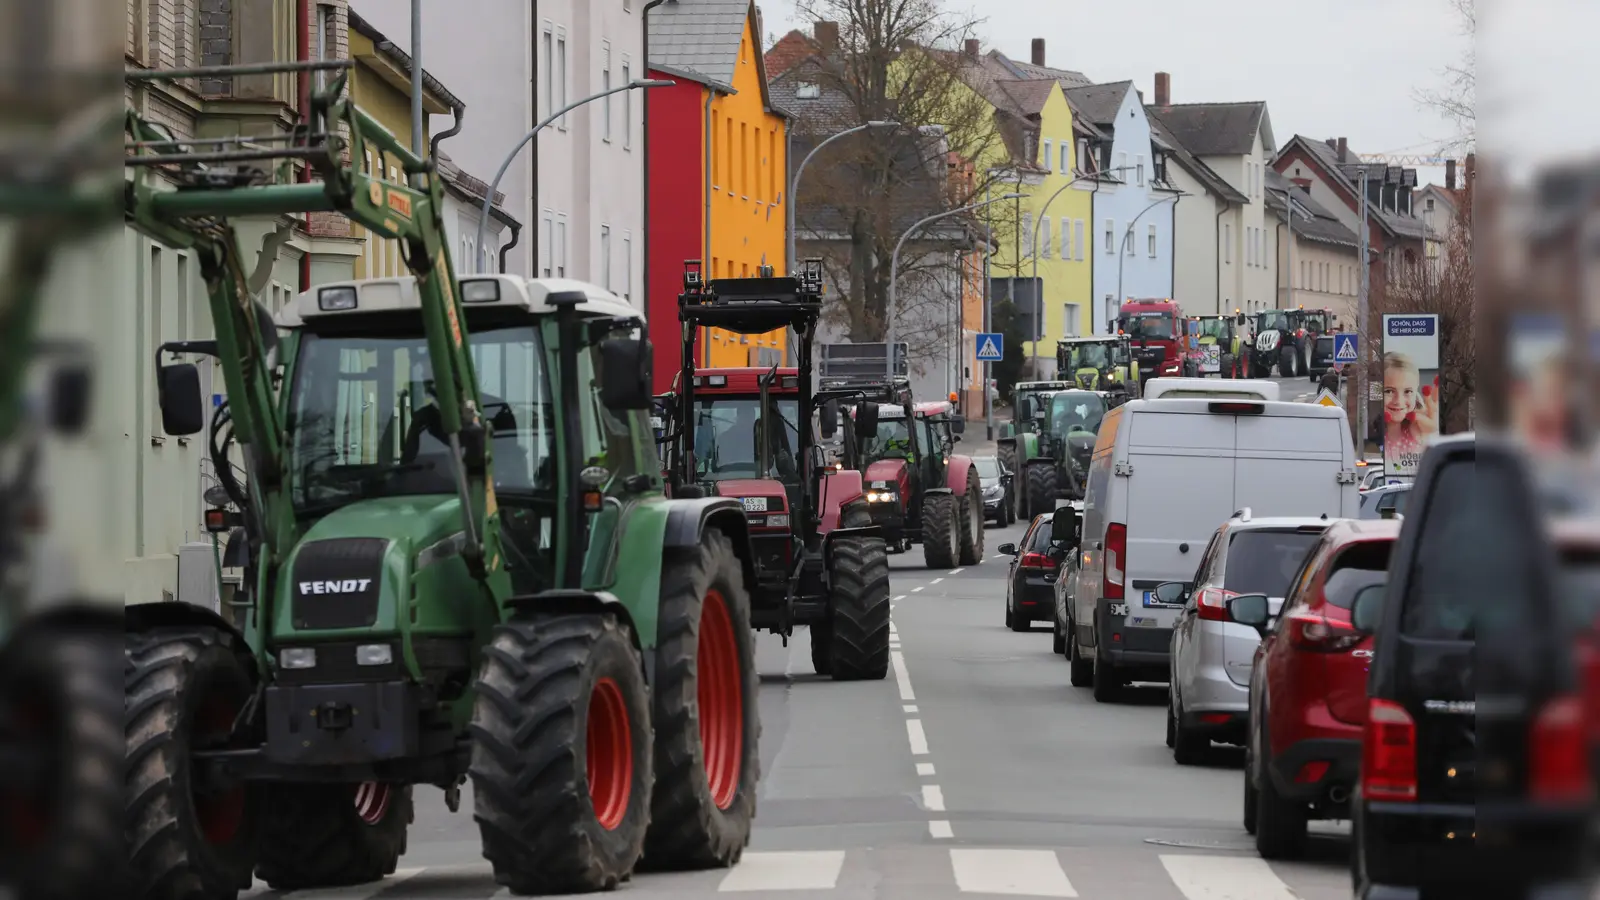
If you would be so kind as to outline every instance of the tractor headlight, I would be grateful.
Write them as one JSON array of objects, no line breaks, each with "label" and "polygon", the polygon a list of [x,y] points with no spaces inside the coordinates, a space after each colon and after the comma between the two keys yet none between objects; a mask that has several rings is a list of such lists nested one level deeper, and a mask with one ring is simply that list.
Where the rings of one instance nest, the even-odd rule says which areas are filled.
[{"label": "tractor headlight", "polygon": [[359,645],[356,649],[356,661],[359,666],[378,666],[391,664],[393,660],[392,646],[388,644],[372,644],[370,645]]},{"label": "tractor headlight", "polygon": [[782,515],[773,515],[768,517],[766,523],[767,527],[788,527],[790,523],[789,517],[786,513]]},{"label": "tractor headlight", "polygon": [[285,669],[310,669],[317,666],[317,658],[315,648],[305,647],[284,648],[279,651],[279,664]]},{"label": "tractor headlight", "polygon": [[357,292],[356,288],[348,286],[326,287],[319,290],[318,297],[319,310],[326,312],[349,311],[357,308]]},{"label": "tractor headlight", "polygon": [[887,503],[896,502],[898,498],[894,491],[871,491],[867,493],[867,499],[869,503]]}]

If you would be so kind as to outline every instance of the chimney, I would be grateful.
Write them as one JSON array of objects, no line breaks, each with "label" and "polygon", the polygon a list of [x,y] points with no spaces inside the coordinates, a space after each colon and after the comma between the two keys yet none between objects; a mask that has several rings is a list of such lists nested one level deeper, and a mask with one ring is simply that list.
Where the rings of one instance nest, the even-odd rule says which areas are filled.
[{"label": "chimney", "polygon": [[839,23],[831,21],[817,21],[814,27],[814,38],[823,54],[830,54],[838,50],[839,36]]},{"label": "chimney", "polygon": [[1338,137],[1336,146],[1337,159],[1340,164],[1347,163],[1348,152],[1347,137]]},{"label": "chimney", "polygon": [[1031,61],[1033,66],[1043,67],[1046,65],[1045,46],[1045,40],[1042,38],[1033,38],[1031,46]]},{"label": "chimney", "polygon": [[980,54],[980,41],[977,39],[970,38],[965,40],[965,55],[969,60],[976,61]]},{"label": "chimney", "polygon": [[1154,105],[1158,107],[1166,107],[1171,105],[1170,82],[1170,74],[1165,72],[1156,72],[1155,77],[1155,101]]},{"label": "chimney", "polygon": [[1445,177],[1447,190],[1454,191],[1457,187],[1457,179],[1456,160],[1450,159],[1446,161],[1446,168]]}]

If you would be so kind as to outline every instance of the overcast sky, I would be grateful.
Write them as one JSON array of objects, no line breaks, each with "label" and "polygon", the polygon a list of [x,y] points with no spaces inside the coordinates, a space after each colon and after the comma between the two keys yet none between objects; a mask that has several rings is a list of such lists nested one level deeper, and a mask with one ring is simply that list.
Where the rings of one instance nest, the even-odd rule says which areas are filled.
[{"label": "overcast sky", "polygon": [[[946,0],[950,8],[985,20],[977,28],[984,45],[1026,62],[1033,37],[1045,38],[1048,65],[1080,71],[1098,83],[1130,79],[1152,100],[1154,72],[1170,72],[1174,103],[1266,100],[1279,145],[1297,133],[1316,138],[1347,137],[1352,148],[1361,153],[1434,154],[1455,128],[1413,99],[1416,88],[1443,87],[1444,67],[1460,61],[1468,45],[1448,0],[1145,0],[1124,4],[1081,4],[1050,0],[991,0],[974,6],[969,0]],[[1578,48],[1600,32],[1600,0],[1479,0],[1480,20],[1494,27],[1479,44],[1486,79],[1517,100],[1496,108],[1497,118],[1485,124],[1486,132],[1519,135],[1546,155],[1600,149],[1600,119],[1586,103],[1580,115],[1561,115],[1562,99],[1600,82],[1592,46]],[[811,25],[796,20],[794,0],[759,0],[771,36]],[[1443,170],[1421,169],[1422,181],[1443,182]],[[1492,3],[1509,3],[1512,9],[1488,9]]]}]

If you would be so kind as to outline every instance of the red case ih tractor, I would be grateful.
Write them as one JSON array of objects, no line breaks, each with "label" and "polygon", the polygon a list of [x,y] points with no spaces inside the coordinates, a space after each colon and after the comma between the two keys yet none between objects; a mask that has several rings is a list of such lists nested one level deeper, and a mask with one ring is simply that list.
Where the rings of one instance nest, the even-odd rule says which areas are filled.
[{"label": "red case ih tractor", "polygon": [[[807,260],[800,278],[758,277],[702,281],[699,261],[687,261],[678,312],[683,331],[681,368],[672,394],[661,397],[669,491],[674,499],[714,496],[740,499],[746,513],[753,571],[746,573],[751,589],[752,626],[788,637],[797,624],[811,628],[813,668],[835,680],[882,680],[889,666],[890,583],[887,553],[881,530],[872,523],[859,471],[829,471],[813,434],[812,337],[821,312],[821,261]],[[754,336],[787,327],[797,336],[797,369],[695,369],[696,335],[706,326]],[[875,409],[868,408],[856,428],[876,430]],[[831,437],[827,413],[822,414],[824,437]]]},{"label": "red case ih tractor", "polygon": [[[964,420],[954,416],[954,407],[946,401],[914,403],[908,379],[898,377],[894,382],[845,379],[825,381],[822,387],[829,392],[856,392],[876,405],[877,428],[870,433],[850,428],[845,435],[844,465],[863,474],[873,522],[882,529],[889,546],[902,553],[914,543],[923,544],[925,563],[931,568],[978,565],[983,557],[985,524],[979,477],[970,457],[951,452],[964,427]],[[860,406],[852,414],[860,420]]]}]

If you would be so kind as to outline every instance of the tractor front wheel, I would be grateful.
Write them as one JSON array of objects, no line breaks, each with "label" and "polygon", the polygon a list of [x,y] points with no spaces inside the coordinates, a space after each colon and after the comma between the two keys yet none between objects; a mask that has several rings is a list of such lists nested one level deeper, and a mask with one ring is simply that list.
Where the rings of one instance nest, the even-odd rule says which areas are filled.
[{"label": "tractor front wheel", "polygon": [[1055,500],[1057,489],[1057,473],[1054,464],[1048,461],[1035,461],[1027,464],[1025,475],[1029,500],[1028,516],[1030,520],[1040,515],[1053,512],[1055,508]]},{"label": "tractor front wheel", "polygon": [[250,885],[256,858],[259,794],[248,785],[224,782],[193,763],[194,751],[229,748],[235,719],[252,693],[249,671],[221,632],[208,628],[156,630],[128,635],[124,664],[125,708],[125,825],[129,855],[137,885],[130,895],[150,900],[189,900],[194,897],[231,898]]},{"label": "tractor front wheel", "polygon": [[947,493],[934,493],[924,496],[921,510],[922,540],[925,563],[928,568],[947,569],[955,567],[958,555],[958,529],[957,518],[960,512],[954,495]]},{"label": "tractor front wheel", "polygon": [[662,573],[656,680],[652,695],[655,732],[655,783],[643,867],[681,870],[727,867],[737,863],[750,839],[758,784],[760,726],[749,596],[741,565],[730,539],[718,529],[707,529],[692,556],[671,560]]},{"label": "tractor front wheel", "polygon": [[116,652],[124,642],[120,630],[51,626],[10,634],[0,658],[0,747],[10,748],[7,767],[0,774],[0,883],[16,886],[18,897],[48,900],[128,895],[125,842],[121,828],[122,786],[117,777],[125,748],[116,736],[125,713],[116,673]]},{"label": "tractor front wheel", "polygon": [[969,468],[964,494],[959,504],[961,524],[958,557],[959,564],[963,566],[977,565],[983,561],[985,518],[980,482],[975,468]]},{"label": "tractor front wheel", "polygon": [[831,653],[830,673],[835,681],[881,680],[888,674],[890,651],[890,611],[891,597],[887,551],[880,537],[840,537],[832,540],[828,559]]},{"label": "tractor front wheel", "polygon": [[485,858],[492,864],[497,882],[520,894],[581,893],[614,889],[631,875],[643,851],[650,810],[653,735],[642,659],[625,627],[610,616],[595,614],[521,615],[495,628],[476,686],[477,696],[470,730],[474,739],[469,771]]},{"label": "tractor front wheel", "polygon": [[320,887],[344,887],[377,881],[394,872],[406,848],[408,826],[413,820],[412,790],[407,786],[367,781],[361,784],[290,784],[276,787],[262,819],[261,848],[256,874],[274,890],[289,891]]}]

